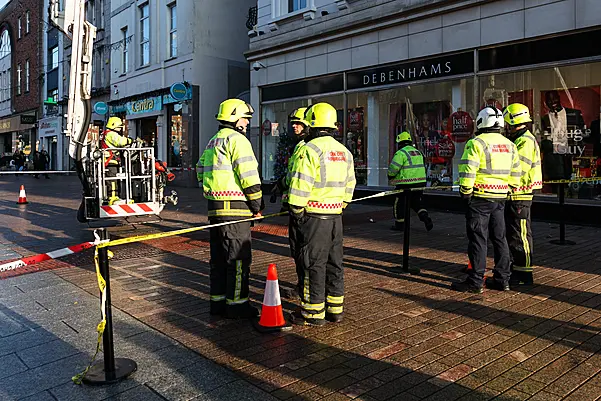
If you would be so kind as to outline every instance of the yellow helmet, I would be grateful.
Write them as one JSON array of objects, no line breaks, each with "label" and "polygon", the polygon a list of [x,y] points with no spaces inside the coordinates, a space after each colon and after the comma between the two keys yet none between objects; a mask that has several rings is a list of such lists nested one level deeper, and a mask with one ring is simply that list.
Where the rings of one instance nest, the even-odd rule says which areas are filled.
[{"label": "yellow helmet", "polygon": [[522,104],[518,103],[514,103],[507,106],[503,113],[504,120],[507,124],[512,125],[518,125],[530,122],[532,121],[528,107]]},{"label": "yellow helmet", "polygon": [[311,128],[327,128],[336,129],[337,116],[337,112],[334,107],[327,103],[318,103],[306,109],[304,117],[305,120]]},{"label": "yellow helmet", "polygon": [[124,129],[123,128],[123,124],[122,120],[118,117],[110,117],[106,125],[107,129],[115,131]]},{"label": "yellow helmet", "polygon": [[251,105],[239,99],[227,99],[220,104],[218,112],[216,115],[216,119],[219,121],[235,123],[242,118],[246,118],[250,119],[254,111]]},{"label": "yellow helmet", "polygon": [[293,122],[298,122],[306,126],[310,125],[304,120],[305,113],[307,109],[306,107],[302,107],[294,110],[289,116],[289,118],[290,122],[295,123]]},{"label": "yellow helmet", "polygon": [[405,141],[412,141],[411,135],[406,131],[403,132],[397,135],[396,139],[396,143],[399,143]]}]

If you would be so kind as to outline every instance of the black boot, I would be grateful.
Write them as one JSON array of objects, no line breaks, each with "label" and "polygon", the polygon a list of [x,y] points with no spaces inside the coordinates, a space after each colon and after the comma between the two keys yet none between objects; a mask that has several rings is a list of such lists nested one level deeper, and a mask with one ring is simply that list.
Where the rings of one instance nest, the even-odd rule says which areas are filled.
[{"label": "black boot", "polygon": [[300,310],[294,312],[289,315],[290,323],[291,321],[294,325],[311,326],[322,326],[326,323],[325,319],[321,319],[305,318],[302,314]]},{"label": "black boot", "polygon": [[210,301],[210,315],[215,316],[221,316],[225,314],[226,310],[226,305],[225,301]]},{"label": "black boot", "polygon": [[326,313],[326,320],[333,323],[339,323],[343,320],[344,316],[344,312],[340,313],[333,314],[331,313]]},{"label": "black boot", "polygon": [[432,220],[429,216],[428,212],[426,211],[425,211],[418,215],[420,220],[424,223],[425,227],[428,232],[432,230],[433,228],[433,224]]},{"label": "black boot", "polygon": [[485,281],[485,285],[487,289],[492,289],[500,291],[510,291],[510,287],[509,283],[503,283],[502,281],[498,280],[493,277],[487,277]]},{"label": "black boot", "polygon": [[530,272],[512,271],[510,280],[509,284],[511,287],[522,286],[533,286],[533,274]]},{"label": "black boot", "polygon": [[470,283],[466,281],[462,282],[453,282],[451,286],[451,289],[459,292],[467,292],[472,293],[479,294],[483,293],[483,288],[481,287],[477,287]]}]

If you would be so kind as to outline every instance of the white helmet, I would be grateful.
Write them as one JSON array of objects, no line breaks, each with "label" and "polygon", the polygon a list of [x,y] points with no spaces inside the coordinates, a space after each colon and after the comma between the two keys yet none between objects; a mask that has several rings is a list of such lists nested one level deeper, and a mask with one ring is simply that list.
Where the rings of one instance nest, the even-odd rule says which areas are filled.
[{"label": "white helmet", "polygon": [[494,107],[488,106],[481,110],[478,114],[476,121],[476,125],[478,130],[500,131],[504,125],[504,121],[502,112],[498,109]]}]

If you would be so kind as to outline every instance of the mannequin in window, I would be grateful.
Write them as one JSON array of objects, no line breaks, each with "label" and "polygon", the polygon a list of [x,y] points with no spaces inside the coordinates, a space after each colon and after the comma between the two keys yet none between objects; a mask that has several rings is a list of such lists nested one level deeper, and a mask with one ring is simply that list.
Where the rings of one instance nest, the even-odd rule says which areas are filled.
[{"label": "mannequin in window", "polygon": [[578,129],[583,131],[584,127],[584,119],[580,110],[564,107],[561,102],[558,90],[553,90],[545,93],[545,104],[549,110],[548,114],[544,115],[541,119],[542,128],[545,138],[541,143],[541,150],[543,154],[543,168],[545,180],[566,179],[570,179],[572,172],[572,156],[568,152],[568,145],[574,145],[570,143],[568,134]]}]

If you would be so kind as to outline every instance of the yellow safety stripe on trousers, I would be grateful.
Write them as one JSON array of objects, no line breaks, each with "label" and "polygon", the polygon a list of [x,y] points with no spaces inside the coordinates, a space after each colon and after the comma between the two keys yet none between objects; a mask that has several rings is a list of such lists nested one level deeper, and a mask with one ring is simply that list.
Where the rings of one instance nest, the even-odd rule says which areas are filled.
[{"label": "yellow safety stripe on trousers", "polygon": [[340,305],[338,304],[343,304],[344,300],[344,296],[334,296],[328,295],[326,299],[326,302],[329,304],[335,304]]},{"label": "yellow safety stripe on trousers", "polygon": [[311,313],[304,310],[302,310],[301,313],[304,318],[309,319],[324,319],[325,317],[325,311],[321,311],[320,313]]},{"label": "yellow safety stripe on trousers", "polygon": [[527,268],[531,267],[530,252],[530,248],[527,236],[527,220],[525,219],[521,219],[521,236],[523,244],[523,246],[525,254],[525,264],[526,264],[525,268]]},{"label": "yellow safety stripe on trousers", "polygon": [[326,312],[330,314],[339,314],[343,313],[343,306],[327,306]]},{"label": "yellow safety stripe on trousers", "polygon": [[210,301],[216,302],[225,301],[226,297],[226,295],[211,295],[210,297]]},{"label": "yellow safety stripe on trousers", "polygon": [[301,305],[302,309],[309,311],[314,311],[319,312],[325,310],[325,302],[313,304],[314,303],[310,303],[303,301],[301,301]]},{"label": "yellow safety stripe on trousers", "polygon": [[[97,281],[101,294],[101,310],[102,320],[97,326],[97,331],[98,335],[97,340],[96,350],[88,366],[80,373],[72,377],[72,381],[76,384],[81,384],[83,379],[91,367],[95,360],[101,347],[103,334],[106,326],[106,282],[100,272],[98,250],[100,246],[98,244],[95,249],[94,258]],[[109,260],[113,257],[113,253],[109,250],[107,250]]]},{"label": "yellow safety stripe on trousers", "polygon": [[242,260],[236,260],[236,272],[235,287],[234,296],[233,300],[227,300],[228,303],[232,303],[233,304],[239,301],[240,301],[241,288],[242,284]]}]

